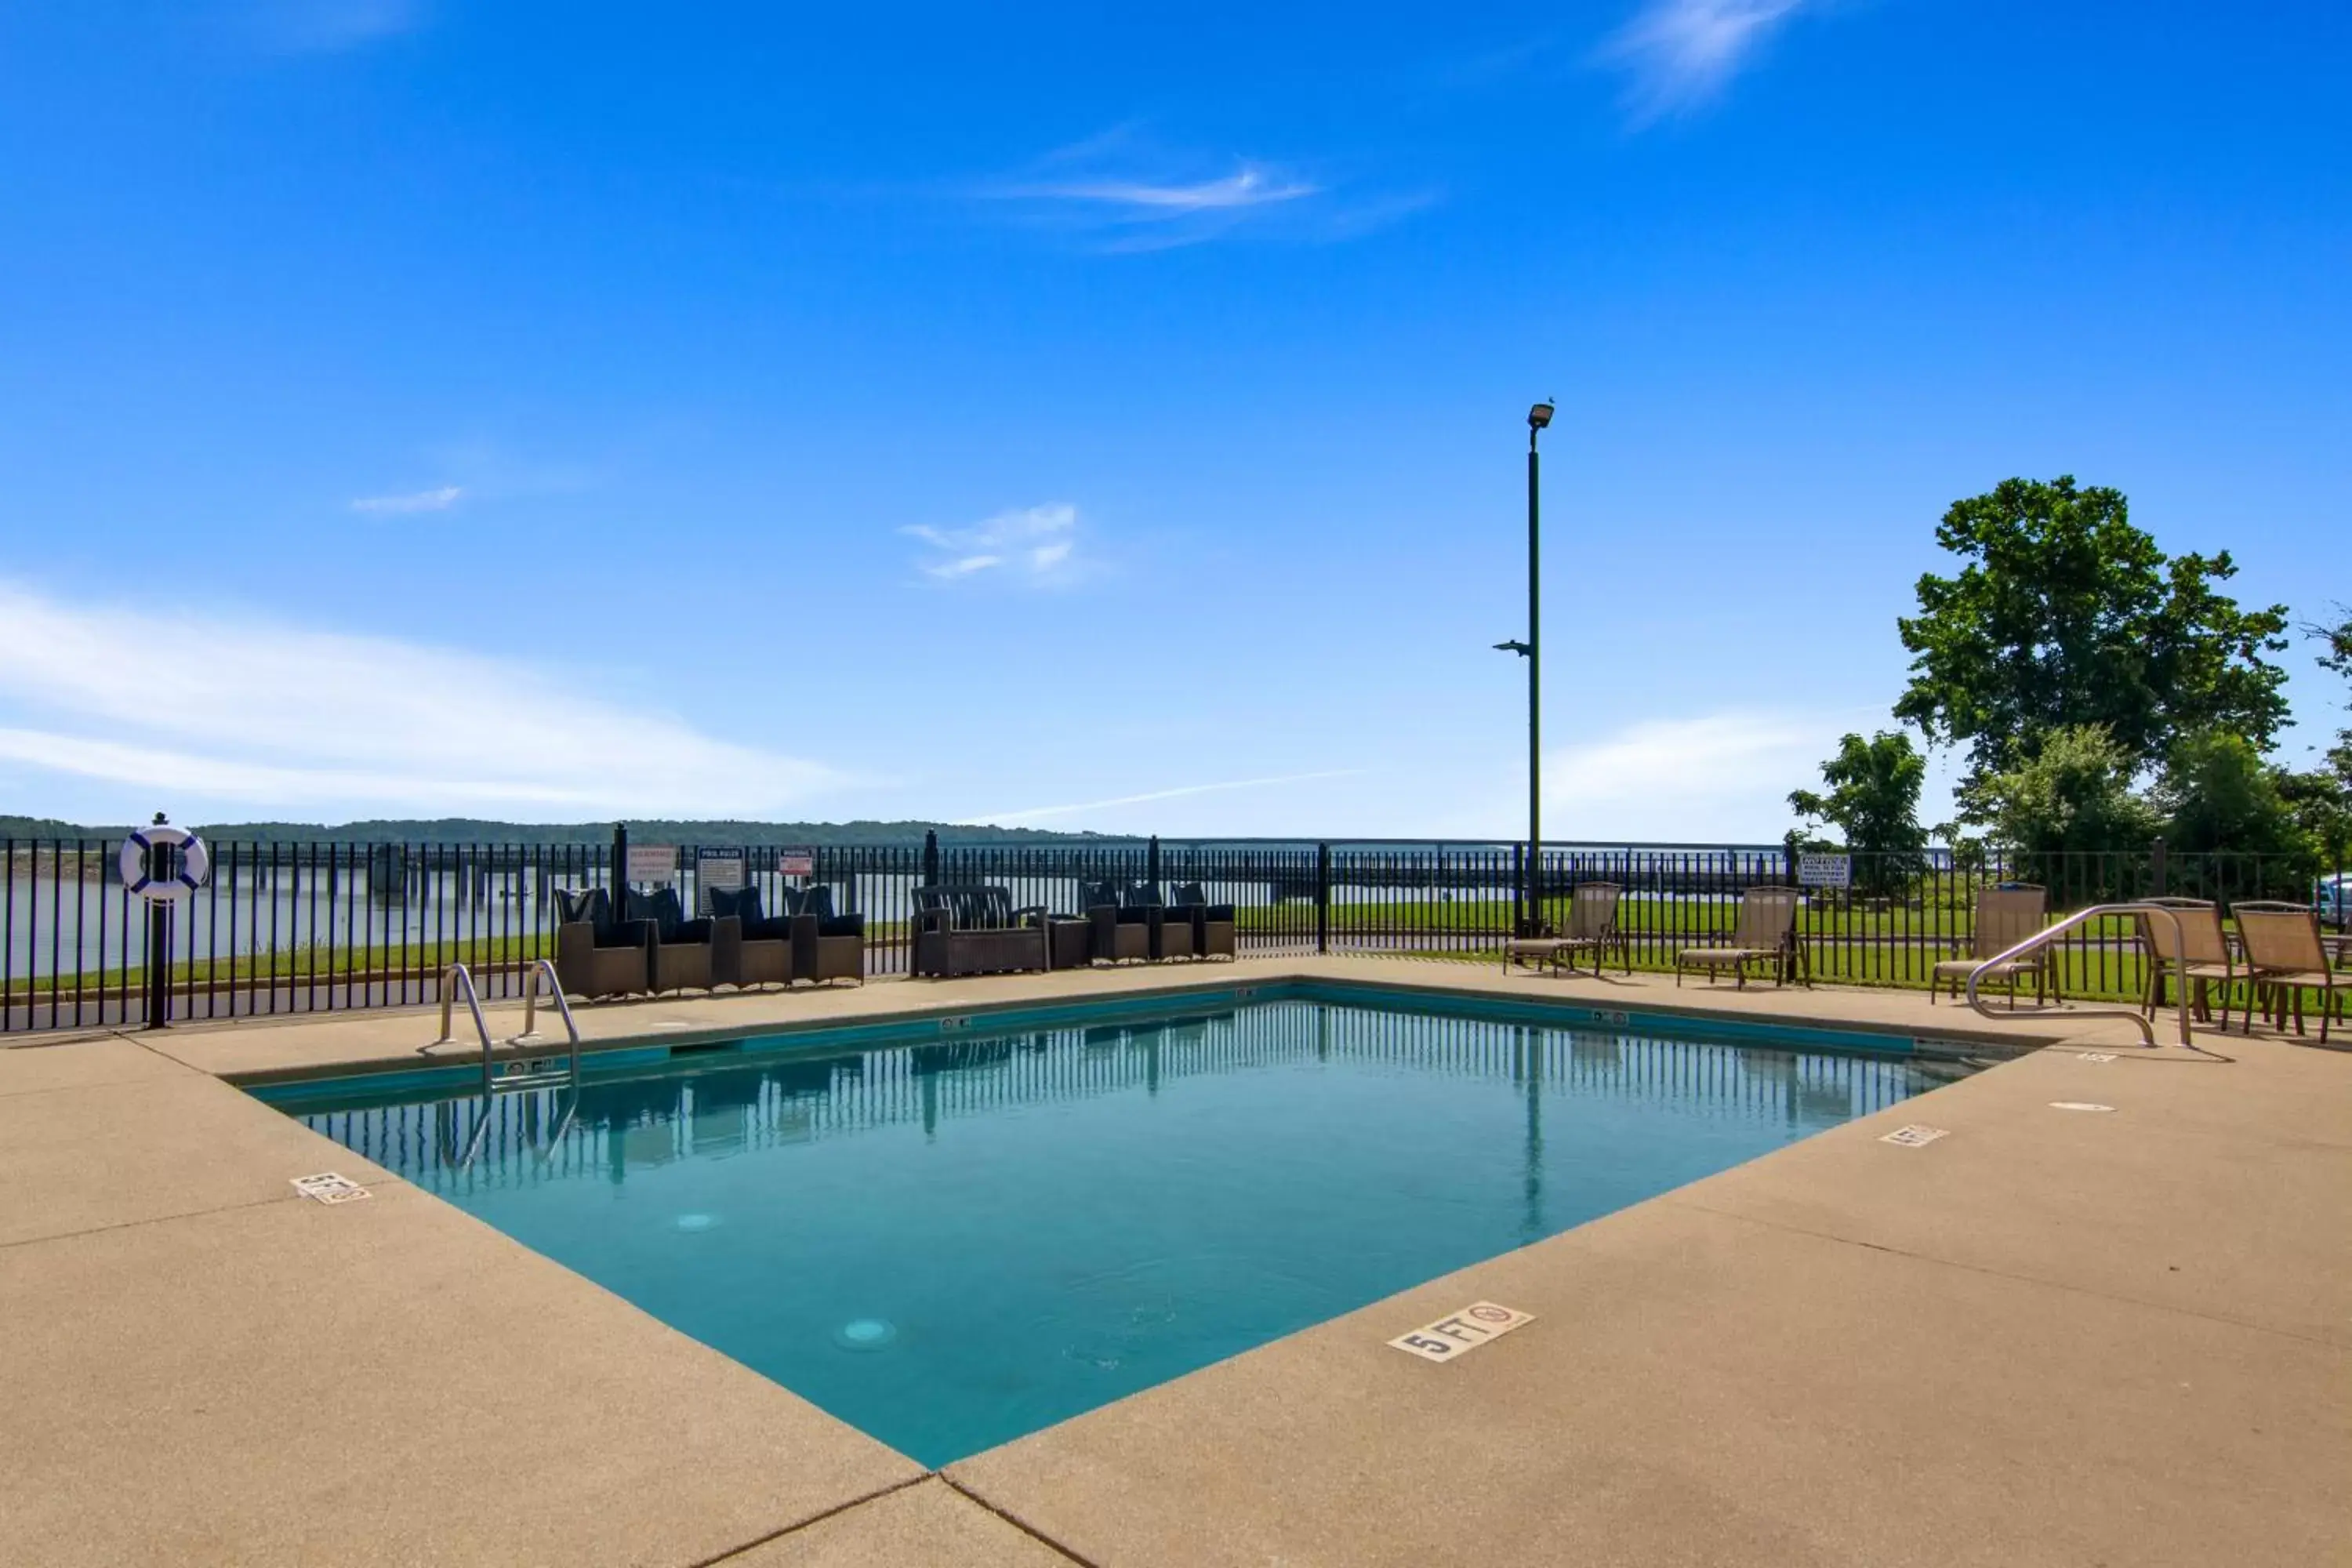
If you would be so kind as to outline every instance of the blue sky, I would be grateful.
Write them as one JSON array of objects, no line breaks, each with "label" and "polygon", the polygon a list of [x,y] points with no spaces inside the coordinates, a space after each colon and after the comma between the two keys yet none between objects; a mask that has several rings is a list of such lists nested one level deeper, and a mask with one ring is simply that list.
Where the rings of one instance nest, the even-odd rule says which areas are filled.
[{"label": "blue sky", "polygon": [[[1546,395],[1549,829],[1559,837],[1771,837],[1837,733],[1883,721],[1906,663],[1894,634],[1945,505],[2015,473],[2117,485],[2166,548],[2234,550],[2242,597],[2316,615],[2352,596],[2352,15],[2339,5],[2016,5],[1995,0],[1630,0],[1473,16],[1414,7],[1020,8],[533,5],[509,0],[98,0],[0,13],[0,808],[86,818],[399,816],[940,817],[1173,834],[1509,834],[1524,822],[1524,676],[1489,644],[1524,632],[1523,410]],[[2299,643],[2290,762],[2344,721]]]}]

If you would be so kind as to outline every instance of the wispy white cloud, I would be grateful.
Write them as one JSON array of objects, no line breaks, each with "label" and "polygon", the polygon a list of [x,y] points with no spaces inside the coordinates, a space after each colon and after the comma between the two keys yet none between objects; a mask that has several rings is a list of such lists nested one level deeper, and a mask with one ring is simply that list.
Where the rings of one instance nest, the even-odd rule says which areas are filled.
[{"label": "wispy white cloud", "polygon": [[1321,771],[1244,780],[1186,785],[1087,802],[979,815],[969,819],[976,823],[1003,825],[1197,795],[1361,775],[1367,769],[1344,769]]},{"label": "wispy white cloud", "polygon": [[1810,0],[1649,0],[1643,9],[1602,47],[1601,59],[1627,72],[1626,109],[1637,125],[1689,110],[1713,98],[1750,59],[1768,37]]},{"label": "wispy white cloud", "polygon": [[1642,721],[1595,740],[1549,751],[1545,757],[1544,794],[1547,837],[1684,841],[1774,840],[1792,823],[1784,799],[1790,789],[1817,784],[1817,765],[1845,730],[1866,727],[1871,713],[1733,710],[1690,718]]},{"label": "wispy white cloud", "polygon": [[913,524],[899,531],[929,546],[929,552],[916,563],[919,571],[936,581],[951,582],[990,574],[1042,586],[1062,586],[1080,577],[1088,563],[1076,553],[1077,510],[1071,503],[1052,503],[1001,512],[977,524],[958,529]]},{"label": "wispy white cloud", "polygon": [[674,714],[610,698],[573,676],[454,649],[234,618],[58,601],[0,580],[0,761],[48,773],[140,787],[163,805],[194,795],[229,807],[414,811],[431,814],[532,809],[579,816],[758,816],[847,782],[827,766],[708,735]]},{"label": "wispy white cloud", "polygon": [[350,509],[360,513],[378,515],[396,515],[446,510],[466,493],[461,486],[449,485],[414,493],[362,498],[350,501]]},{"label": "wispy white cloud", "polygon": [[357,47],[413,30],[424,23],[425,9],[423,0],[247,0],[245,16],[247,28],[265,48],[286,53],[331,53]]},{"label": "wispy white cloud", "polygon": [[1157,184],[1134,180],[1078,181],[1013,188],[1007,195],[1093,203],[1126,210],[1123,216],[1134,220],[1154,220],[1211,211],[1229,211],[1293,201],[1318,195],[1320,186],[1245,162],[1227,177],[1186,183]]},{"label": "wispy white cloud", "polygon": [[1117,252],[1156,250],[1203,243],[1248,227],[1309,242],[1354,238],[1433,203],[1434,193],[1358,192],[1347,195],[1296,169],[1254,157],[1206,158],[1153,144],[1133,126],[1121,126],[1046,155],[1024,173],[983,185],[975,195],[1006,205],[1041,225],[1075,231],[1097,250]]}]

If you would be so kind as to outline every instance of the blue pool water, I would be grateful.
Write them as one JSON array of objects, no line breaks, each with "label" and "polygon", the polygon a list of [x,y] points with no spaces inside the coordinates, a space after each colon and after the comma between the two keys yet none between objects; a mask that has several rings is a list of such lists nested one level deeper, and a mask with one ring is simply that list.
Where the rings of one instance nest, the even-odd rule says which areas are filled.
[{"label": "blue pool water", "polygon": [[929,1466],[944,1464],[1900,1100],[1965,1070],[1937,1059],[1785,1049],[1294,997],[1171,1016],[944,1036],[935,1021],[914,1041],[825,1055],[746,1047],[590,1079],[570,1131],[550,1146],[561,1090],[500,1096],[475,1163],[457,1169],[444,1145],[463,1146],[482,1108],[462,1087],[366,1099],[352,1083],[270,1097],[311,1125]]}]

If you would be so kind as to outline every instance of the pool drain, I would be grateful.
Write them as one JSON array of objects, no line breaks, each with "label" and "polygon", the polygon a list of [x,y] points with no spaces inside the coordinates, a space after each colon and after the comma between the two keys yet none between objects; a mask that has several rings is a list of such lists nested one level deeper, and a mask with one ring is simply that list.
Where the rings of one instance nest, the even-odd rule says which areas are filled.
[{"label": "pool drain", "polygon": [[882,1349],[896,1341],[898,1331],[888,1321],[874,1318],[863,1318],[848,1322],[836,1331],[834,1336],[835,1343],[843,1348],[854,1351],[871,1351]]},{"label": "pool drain", "polygon": [[717,1215],[701,1213],[690,1213],[678,1215],[675,1221],[676,1227],[681,1231],[695,1232],[709,1230],[719,1223]]}]

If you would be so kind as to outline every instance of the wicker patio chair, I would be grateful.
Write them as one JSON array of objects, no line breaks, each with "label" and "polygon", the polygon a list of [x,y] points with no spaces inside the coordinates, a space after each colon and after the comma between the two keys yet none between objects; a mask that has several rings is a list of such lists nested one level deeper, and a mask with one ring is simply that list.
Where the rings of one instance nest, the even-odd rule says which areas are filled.
[{"label": "wicker patio chair", "polygon": [[738,889],[709,889],[705,896],[712,914],[712,975],[714,983],[740,988],[771,984],[789,985],[794,977],[792,921],[788,915],[766,916],[759,887],[750,886]]},{"label": "wicker patio chair", "polygon": [[915,910],[912,967],[914,974],[938,977],[1047,969],[1050,953],[1045,905],[1014,907],[1009,889],[999,885],[933,884],[914,888],[911,897]]},{"label": "wicker patio chair", "polygon": [[1097,962],[1148,962],[1153,953],[1151,911],[1130,904],[1115,882],[1100,881],[1082,885],[1080,904],[1090,927],[1090,959]]},{"label": "wicker patio chair", "polygon": [[675,888],[663,886],[647,894],[629,893],[627,901],[632,917],[648,922],[653,929],[648,952],[651,989],[656,992],[688,989],[709,989],[714,984],[713,951],[715,922],[709,918],[686,920],[680,896]]},{"label": "wicker patio chair", "polygon": [[646,922],[614,921],[607,889],[598,887],[581,889],[555,889],[559,914],[556,963],[559,982],[565,993],[592,998],[642,993],[650,988],[647,947],[652,932]]},{"label": "wicker patio chair", "polygon": [[1743,890],[1735,929],[1728,944],[1679,950],[1675,961],[1677,987],[1685,970],[1718,971],[1727,966],[1732,968],[1737,984],[1743,989],[1748,964],[1770,964],[1777,985],[1782,983],[1803,963],[1795,931],[1795,919],[1801,897],[1799,889],[1788,887],[1752,887]]},{"label": "wicker patio chair", "polygon": [[[1969,956],[1937,962],[1931,973],[1930,1001],[1932,1005],[1938,984],[1948,984],[1956,1000],[1969,977],[1984,963],[2042,930],[2047,920],[2047,890],[2034,884],[2007,883],[1979,889],[1975,900]],[[2046,1001],[2050,984],[2049,950],[2045,947],[2028,956],[1986,971],[1986,980],[2007,981],[2011,1005],[2015,1007],[2020,979],[2030,973],[2034,978],[2037,1005]]]},{"label": "wicker patio chair", "polygon": [[[2344,995],[2352,993],[2352,972],[2331,968],[2316,911],[2307,907],[2256,907],[2243,903],[2232,907],[2252,980],[2265,999],[2265,1016],[2284,1029],[2291,1001],[2296,1034],[2305,1033],[2303,997],[2306,991],[2320,992],[2320,1041],[2326,1044],[2331,1018],[2342,1015]],[[2251,1032],[2252,1005],[2250,1002],[2247,1028]]]},{"label": "wicker patio chair", "polygon": [[1234,908],[1231,903],[1210,904],[1201,883],[1192,881],[1177,887],[1171,910],[1184,912],[1192,921],[1193,951],[1196,956],[1237,960],[1237,924]]},{"label": "wicker patio chair", "polygon": [[1198,958],[1192,917],[1168,904],[1156,883],[1138,882],[1129,885],[1126,897],[1126,906],[1146,911],[1150,937],[1150,957],[1155,961]]},{"label": "wicker patio chair", "polygon": [[865,925],[863,914],[839,914],[834,910],[831,887],[819,883],[800,891],[791,920],[793,979],[824,984],[838,979],[854,979],[862,984],[865,974]]},{"label": "wicker patio chair", "polygon": [[2210,901],[2172,897],[2145,900],[2167,910],[2179,923],[2179,953],[2175,954],[2173,929],[2161,921],[2138,916],[2138,937],[2147,953],[2147,975],[2144,1010],[2150,1018],[2164,1004],[2167,982],[2188,988],[2198,1018],[2210,1022],[2211,989],[2218,983],[2222,990],[2221,1028],[2226,1030],[2231,986],[2248,976],[2231,949],[2218,906]]}]

